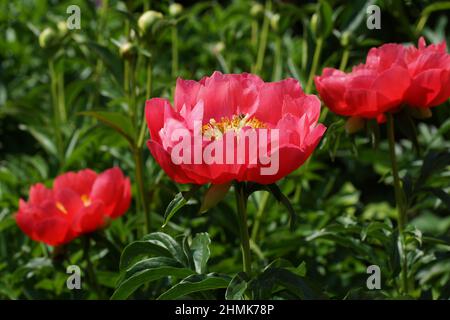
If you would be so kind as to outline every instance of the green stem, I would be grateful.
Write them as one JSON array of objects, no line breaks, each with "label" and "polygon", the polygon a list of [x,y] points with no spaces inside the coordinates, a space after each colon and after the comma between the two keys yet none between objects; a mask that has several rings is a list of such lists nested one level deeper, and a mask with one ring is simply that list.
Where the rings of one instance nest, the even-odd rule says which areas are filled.
[{"label": "green stem", "polygon": [[282,50],[281,43],[281,38],[277,34],[275,42],[274,62],[272,81],[278,81],[281,79],[282,69],[282,57],[281,48]]},{"label": "green stem", "polygon": [[129,61],[125,59],[124,62],[124,82],[123,87],[124,85],[124,91],[128,98],[129,96],[129,89],[130,85],[129,74]]},{"label": "green stem", "polygon": [[95,271],[90,256],[90,242],[91,240],[89,236],[84,236],[83,239],[84,244],[83,255],[87,265],[87,278],[89,282],[90,285],[97,295],[97,299],[101,298],[102,296],[102,292],[95,275]]},{"label": "green stem", "polygon": [[255,48],[257,47],[259,26],[258,25],[258,21],[255,19],[253,19],[251,26],[251,43],[253,48]]},{"label": "green stem", "polygon": [[248,230],[247,217],[247,198],[245,192],[244,184],[240,183],[236,183],[235,188],[236,200],[237,208],[238,220],[241,242],[241,246],[243,262],[243,271],[248,274],[251,274],[251,263],[250,242]]},{"label": "green stem", "polygon": [[343,71],[344,71],[346,67],[348,62],[349,56],[350,51],[348,47],[345,47],[342,55],[340,64],[339,69]]},{"label": "green stem", "polygon": [[256,243],[258,237],[260,225],[262,220],[269,197],[270,194],[268,192],[264,192],[262,196],[258,210],[255,217],[255,222],[254,222],[251,234],[251,240]]},{"label": "green stem", "polygon": [[311,91],[314,77],[317,71],[318,66],[321,54],[323,42],[323,38],[319,37],[316,42],[316,45],[314,53],[313,60],[308,80],[307,85],[305,91],[306,93],[310,93]]},{"label": "green stem", "polygon": [[48,64],[49,62],[49,70],[51,81],[51,88],[52,102],[54,117],[54,127],[56,143],[58,151],[59,163],[60,161],[60,167],[63,167],[64,157],[63,142],[62,138],[61,125],[61,117],[59,105],[58,90],[58,81],[53,58],[50,58]]},{"label": "green stem", "polygon": [[130,111],[130,115],[133,125],[137,126],[137,110],[136,91],[136,76],[135,71],[136,71],[134,63],[136,61],[130,61],[129,66],[129,97]]},{"label": "green stem", "polygon": [[143,176],[144,171],[144,167],[142,155],[142,148],[134,148],[133,152],[135,163],[135,176],[138,189],[137,207],[143,209],[145,223],[144,228],[144,234],[148,234],[150,232],[151,228],[150,216],[149,212],[148,207],[145,200],[145,186]]},{"label": "green stem", "polygon": [[[139,124],[136,96],[136,87],[137,69],[135,68],[134,61],[130,61],[128,64],[128,78],[129,82],[128,95],[130,106],[130,117],[135,128],[140,128],[135,138],[137,139],[135,144],[132,148],[135,164],[135,177],[138,191],[137,204],[137,208],[141,209],[144,215],[145,223],[143,227],[143,233],[147,235],[150,231],[150,217],[146,200],[146,192],[144,180],[144,165],[142,153],[141,130],[143,126],[145,129],[145,121],[143,118]],[[149,95],[151,91],[151,65],[149,61],[147,68],[147,77],[148,77],[146,85],[146,94]]]},{"label": "green stem", "polygon": [[177,25],[175,24],[172,28],[172,75],[175,79],[177,77],[178,73],[178,36]]},{"label": "green stem", "polygon": [[224,73],[230,73],[230,69],[226,61],[221,53],[217,53],[217,55],[216,56],[222,69]]},{"label": "green stem", "polygon": [[388,135],[389,149],[391,164],[393,178],[394,182],[396,205],[398,213],[397,215],[399,234],[401,243],[402,253],[402,266],[401,275],[404,293],[408,294],[409,289],[408,288],[407,267],[405,239],[404,231],[407,220],[407,212],[406,203],[402,189],[399,174],[395,150],[395,145],[394,122],[392,114],[388,113],[387,116],[387,123]]},{"label": "green stem", "polygon": [[306,71],[308,59],[308,43],[307,38],[308,36],[307,31],[308,27],[305,22],[304,24],[303,22],[303,34],[301,40],[302,44],[301,49],[301,69]]},{"label": "green stem", "polygon": [[264,17],[262,28],[260,35],[259,45],[256,62],[254,69],[254,73],[258,74],[261,72],[264,60],[264,57],[267,43],[269,28],[269,22],[270,24],[269,18],[266,13],[268,13],[271,9],[271,0],[267,0],[265,8],[265,12]]},{"label": "green stem", "polygon": [[146,99],[150,99],[151,98],[152,84],[152,66],[151,61],[149,58],[147,64],[146,84]]},{"label": "green stem", "polygon": [[64,82],[64,72],[61,72],[57,74],[58,89],[58,106],[60,114],[61,122],[64,123],[67,121],[66,109],[65,102]]}]

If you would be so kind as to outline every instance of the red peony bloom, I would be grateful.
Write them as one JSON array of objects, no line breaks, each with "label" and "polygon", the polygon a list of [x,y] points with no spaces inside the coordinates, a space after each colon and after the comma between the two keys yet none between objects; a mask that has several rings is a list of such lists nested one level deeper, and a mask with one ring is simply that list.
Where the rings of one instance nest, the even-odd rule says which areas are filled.
[{"label": "red peony bloom", "polygon": [[330,110],[340,115],[364,118],[376,118],[382,122],[384,118],[384,113],[397,111],[404,103],[414,107],[426,108],[443,103],[450,95],[450,57],[445,51],[445,44],[425,46],[425,41],[421,37],[418,49],[411,46],[407,47],[399,44],[385,44],[378,48],[372,48],[369,52],[365,64],[358,65],[348,74],[334,68],[325,68],[321,76],[315,76],[316,87],[321,97]]},{"label": "red peony bloom", "polygon": [[233,181],[250,181],[266,184],[273,183],[299,167],[312,153],[326,129],[323,125],[317,123],[320,112],[320,101],[316,96],[304,94],[298,82],[292,78],[278,82],[266,83],[256,76],[249,74],[223,74],[215,72],[211,77],[205,77],[199,81],[178,79],[175,92],[175,104],[173,109],[168,100],[157,98],[146,101],[146,117],[151,137],[148,146],[156,160],[170,177],[178,183],[204,184],[208,183],[219,184]]},{"label": "red peony bloom", "polygon": [[446,53],[446,46],[445,41],[437,45],[432,44],[427,47],[423,36],[419,41],[419,48],[412,47],[408,47],[405,58],[408,67],[412,82],[405,96],[405,103],[413,107],[426,108],[432,107],[444,103],[450,96],[450,55]]},{"label": "red peony bloom", "polygon": [[365,63],[354,67],[351,73],[347,74],[339,70],[330,68],[325,68],[321,76],[316,76],[315,81],[316,87],[321,97],[330,110],[340,115],[367,118],[377,118],[382,121],[384,112],[395,110],[402,102],[403,97],[410,84],[410,79],[407,66],[403,59],[405,50],[403,46],[395,44],[387,44],[377,48],[372,48],[369,52]]},{"label": "red peony bloom", "polygon": [[40,241],[55,246],[69,242],[80,235],[91,232],[103,226],[108,219],[112,219],[123,215],[129,207],[131,199],[130,182],[123,174],[119,168],[112,168],[98,174],[88,168],[78,172],[70,172],[60,175],[55,179],[53,188],[49,189],[39,183],[30,187],[29,202],[19,199],[19,210],[16,215],[16,220],[22,231],[36,241]]}]

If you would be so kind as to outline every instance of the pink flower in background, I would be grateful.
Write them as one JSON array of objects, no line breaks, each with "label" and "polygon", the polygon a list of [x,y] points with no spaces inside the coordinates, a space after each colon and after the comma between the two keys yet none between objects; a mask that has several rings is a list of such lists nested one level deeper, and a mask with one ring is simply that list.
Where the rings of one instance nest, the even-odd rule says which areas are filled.
[{"label": "pink flower in background", "polygon": [[426,46],[425,41],[422,37],[419,41],[419,47],[409,46],[404,46],[400,44],[385,44],[378,48],[372,48],[369,52],[365,63],[354,67],[350,73],[345,73],[339,70],[331,68],[325,68],[321,76],[315,76],[316,87],[321,97],[330,110],[339,115],[364,118],[375,118],[380,121],[384,121],[384,113],[398,111],[404,104],[414,107],[427,108],[441,104],[450,97],[450,56],[446,51],[445,41],[437,45]]},{"label": "pink flower in background", "polygon": [[408,89],[410,84],[410,78],[407,66],[403,58],[405,49],[403,46],[395,44],[387,44],[377,48],[372,48],[369,52],[365,63],[354,67],[351,73],[345,73],[339,70],[331,68],[325,68],[321,76],[316,76],[315,81],[316,87],[321,97],[330,110],[337,114],[347,116],[366,118],[375,118],[381,121],[384,119],[384,113],[396,110],[402,102],[405,93]]},{"label": "pink flower in background", "polygon": [[439,105],[445,102],[450,96],[450,56],[446,51],[446,46],[445,41],[436,45],[434,44],[427,46],[423,37],[419,41],[419,48],[408,47],[405,57],[411,79],[411,84],[405,96],[405,103],[413,107],[427,108]]}]

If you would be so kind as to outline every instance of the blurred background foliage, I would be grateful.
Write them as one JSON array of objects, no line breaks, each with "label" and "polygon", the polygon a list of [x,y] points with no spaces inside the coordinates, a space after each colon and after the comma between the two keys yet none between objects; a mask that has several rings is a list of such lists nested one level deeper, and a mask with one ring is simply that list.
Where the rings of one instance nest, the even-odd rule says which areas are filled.
[{"label": "blurred background foliage", "polygon": [[[111,223],[109,227],[90,236],[93,273],[82,287],[89,290],[66,290],[66,265],[75,264],[88,268],[83,258],[83,238],[60,249],[33,242],[19,230],[14,220],[19,198],[27,198],[29,186],[40,181],[50,186],[57,173],[88,168],[100,171],[115,165],[120,166],[133,180],[133,198],[137,200],[139,192],[135,174],[137,153],[143,156],[144,195],[151,215],[151,231],[161,231],[190,246],[208,248],[207,269],[210,274],[227,274],[227,282],[241,270],[241,262],[233,193],[204,214],[198,213],[206,188],[199,189],[162,229],[166,207],[178,192],[190,188],[172,183],[155,162],[146,148],[134,145],[101,121],[99,112],[90,118],[86,112],[108,111],[120,115],[137,112],[136,122],[129,123],[123,117],[116,121],[121,127],[139,128],[145,100],[150,96],[172,98],[176,78],[198,79],[217,70],[227,73],[255,72],[268,82],[290,77],[298,79],[307,92],[316,93],[311,78],[326,66],[346,70],[363,61],[370,47],[389,42],[416,43],[420,35],[434,43],[449,40],[450,2],[422,1],[253,1],[185,1],[181,12],[170,11],[170,1],[64,1],[0,0],[0,299],[109,298],[117,286],[120,256],[125,246],[141,237],[144,215],[136,200],[127,214]],[[398,297],[399,254],[397,247],[394,192],[390,170],[385,125],[368,124],[366,130],[350,136],[344,130],[344,121],[323,107],[321,119],[329,129],[310,161],[277,184],[290,200],[299,216],[295,231],[289,231],[289,212],[265,191],[252,193],[248,206],[253,260],[256,269],[262,270],[270,263],[292,264],[308,283],[312,295],[276,288],[259,298],[322,298],[345,299]],[[397,144],[401,174],[410,197],[407,256],[411,298],[450,299],[450,243],[449,186],[450,114],[448,103],[432,109],[432,118],[414,121],[414,127],[398,121]],[[161,278],[146,284],[132,294],[133,298],[158,298],[176,283],[175,276]],[[154,27],[149,38],[139,37],[138,17],[149,8],[165,15]],[[368,291],[366,267],[374,264],[381,267],[382,290]],[[381,30],[366,28],[366,7],[372,4],[381,7]],[[67,30],[64,23],[68,17],[67,7],[74,4],[81,8],[81,30]],[[193,297],[225,298],[224,284],[218,280],[216,290],[185,294]],[[45,28],[52,28],[51,41],[43,49],[39,39]],[[56,124],[54,105],[64,109]],[[414,187],[432,192],[413,194]],[[228,290],[227,297],[240,298]],[[203,232],[209,233],[210,245]],[[191,274],[183,271],[180,276]]]}]

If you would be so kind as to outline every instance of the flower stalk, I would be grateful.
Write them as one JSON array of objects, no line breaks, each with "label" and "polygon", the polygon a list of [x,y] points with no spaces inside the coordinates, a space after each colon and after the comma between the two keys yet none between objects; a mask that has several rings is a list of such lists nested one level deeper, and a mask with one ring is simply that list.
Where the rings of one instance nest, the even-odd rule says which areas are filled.
[{"label": "flower stalk", "polygon": [[178,54],[178,34],[177,25],[178,24],[174,23],[171,34],[172,38],[172,74],[173,78],[176,78],[178,74],[178,59],[179,61]]},{"label": "flower stalk", "polygon": [[250,242],[247,219],[247,197],[245,193],[245,185],[241,183],[236,183],[235,187],[235,191],[237,208],[238,220],[240,236],[241,241],[241,245],[243,264],[243,271],[248,274],[251,274],[251,263]]},{"label": "flower stalk", "polygon": [[407,209],[405,196],[402,189],[399,174],[395,150],[395,143],[394,122],[393,117],[391,113],[387,113],[387,126],[388,132],[389,152],[390,156],[392,173],[394,182],[395,194],[396,205],[397,209],[397,217],[400,240],[402,253],[401,255],[402,259],[401,264],[401,279],[404,293],[408,294],[407,262],[406,257],[406,253],[405,238],[404,231],[407,219]]},{"label": "flower stalk", "polygon": [[62,122],[62,112],[60,102],[61,104],[61,99],[59,96],[59,91],[61,86],[58,80],[59,78],[55,68],[54,58],[50,58],[48,63],[49,65],[49,70],[51,82],[51,92],[53,109],[54,117],[54,124],[55,136],[58,153],[59,163],[60,161],[60,167],[64,166],[63,165],[64,159],[64,150],[62,134],[61,130]]},{"label": "flower stalk", "polygon": [[323,39],[324,38],[321,37],[317,38],[315,50],[314,52],[312,64],[308,79],[307,85],[305,89],[306,94],[311,92],[314,77],[317,71],[318,66],[322,50],[323,44]]},{"label": "flower stalk", "polygon": [[[129,116],[136,131],[135,141],[131,147],[135,166],[135,178],[137,190],[136,206],[144,215],[144,222],[142,233],[145,234],[149,233],[151,228],[150,223],[150,219],[149,208],[146,201],[146,193],[144,173],[144,163],[142,151],[144,136],[143,132],[145,132],[145,121],[139,122],[140,115],[137,104],[136,89],[136,82],[138,69],[135,64],[136,62],[134,52],[130,50],[130,55],[128,56],[124,54],[124,62],[125,74],[124,91],[127,96],[129,110]],[[151,93],[151,79],[152,73],[150,60],[147,65],[146,95],[149,96]]]},{"label": "flower stalk", "polygon": [[256,63],[254,67],[254,73],[259,74],[260,74],[263,65],[267,42],[269,30],[270,22],[268,15],[271,9],[271,0],[267,0],[264,12],[264,18],[260,35],[259,46],[257,56]]},{"label": "flower stalk", "polygon": [[97,295],[97,299],[102,297],[102,292],[95,275],[95,271],[90,255],[91,240],[89,235],[88,235],[83,238],[84,245],[83,252],[84,261],[85,260],[86,261],[87,269],[87,277],[90,285]]}]

